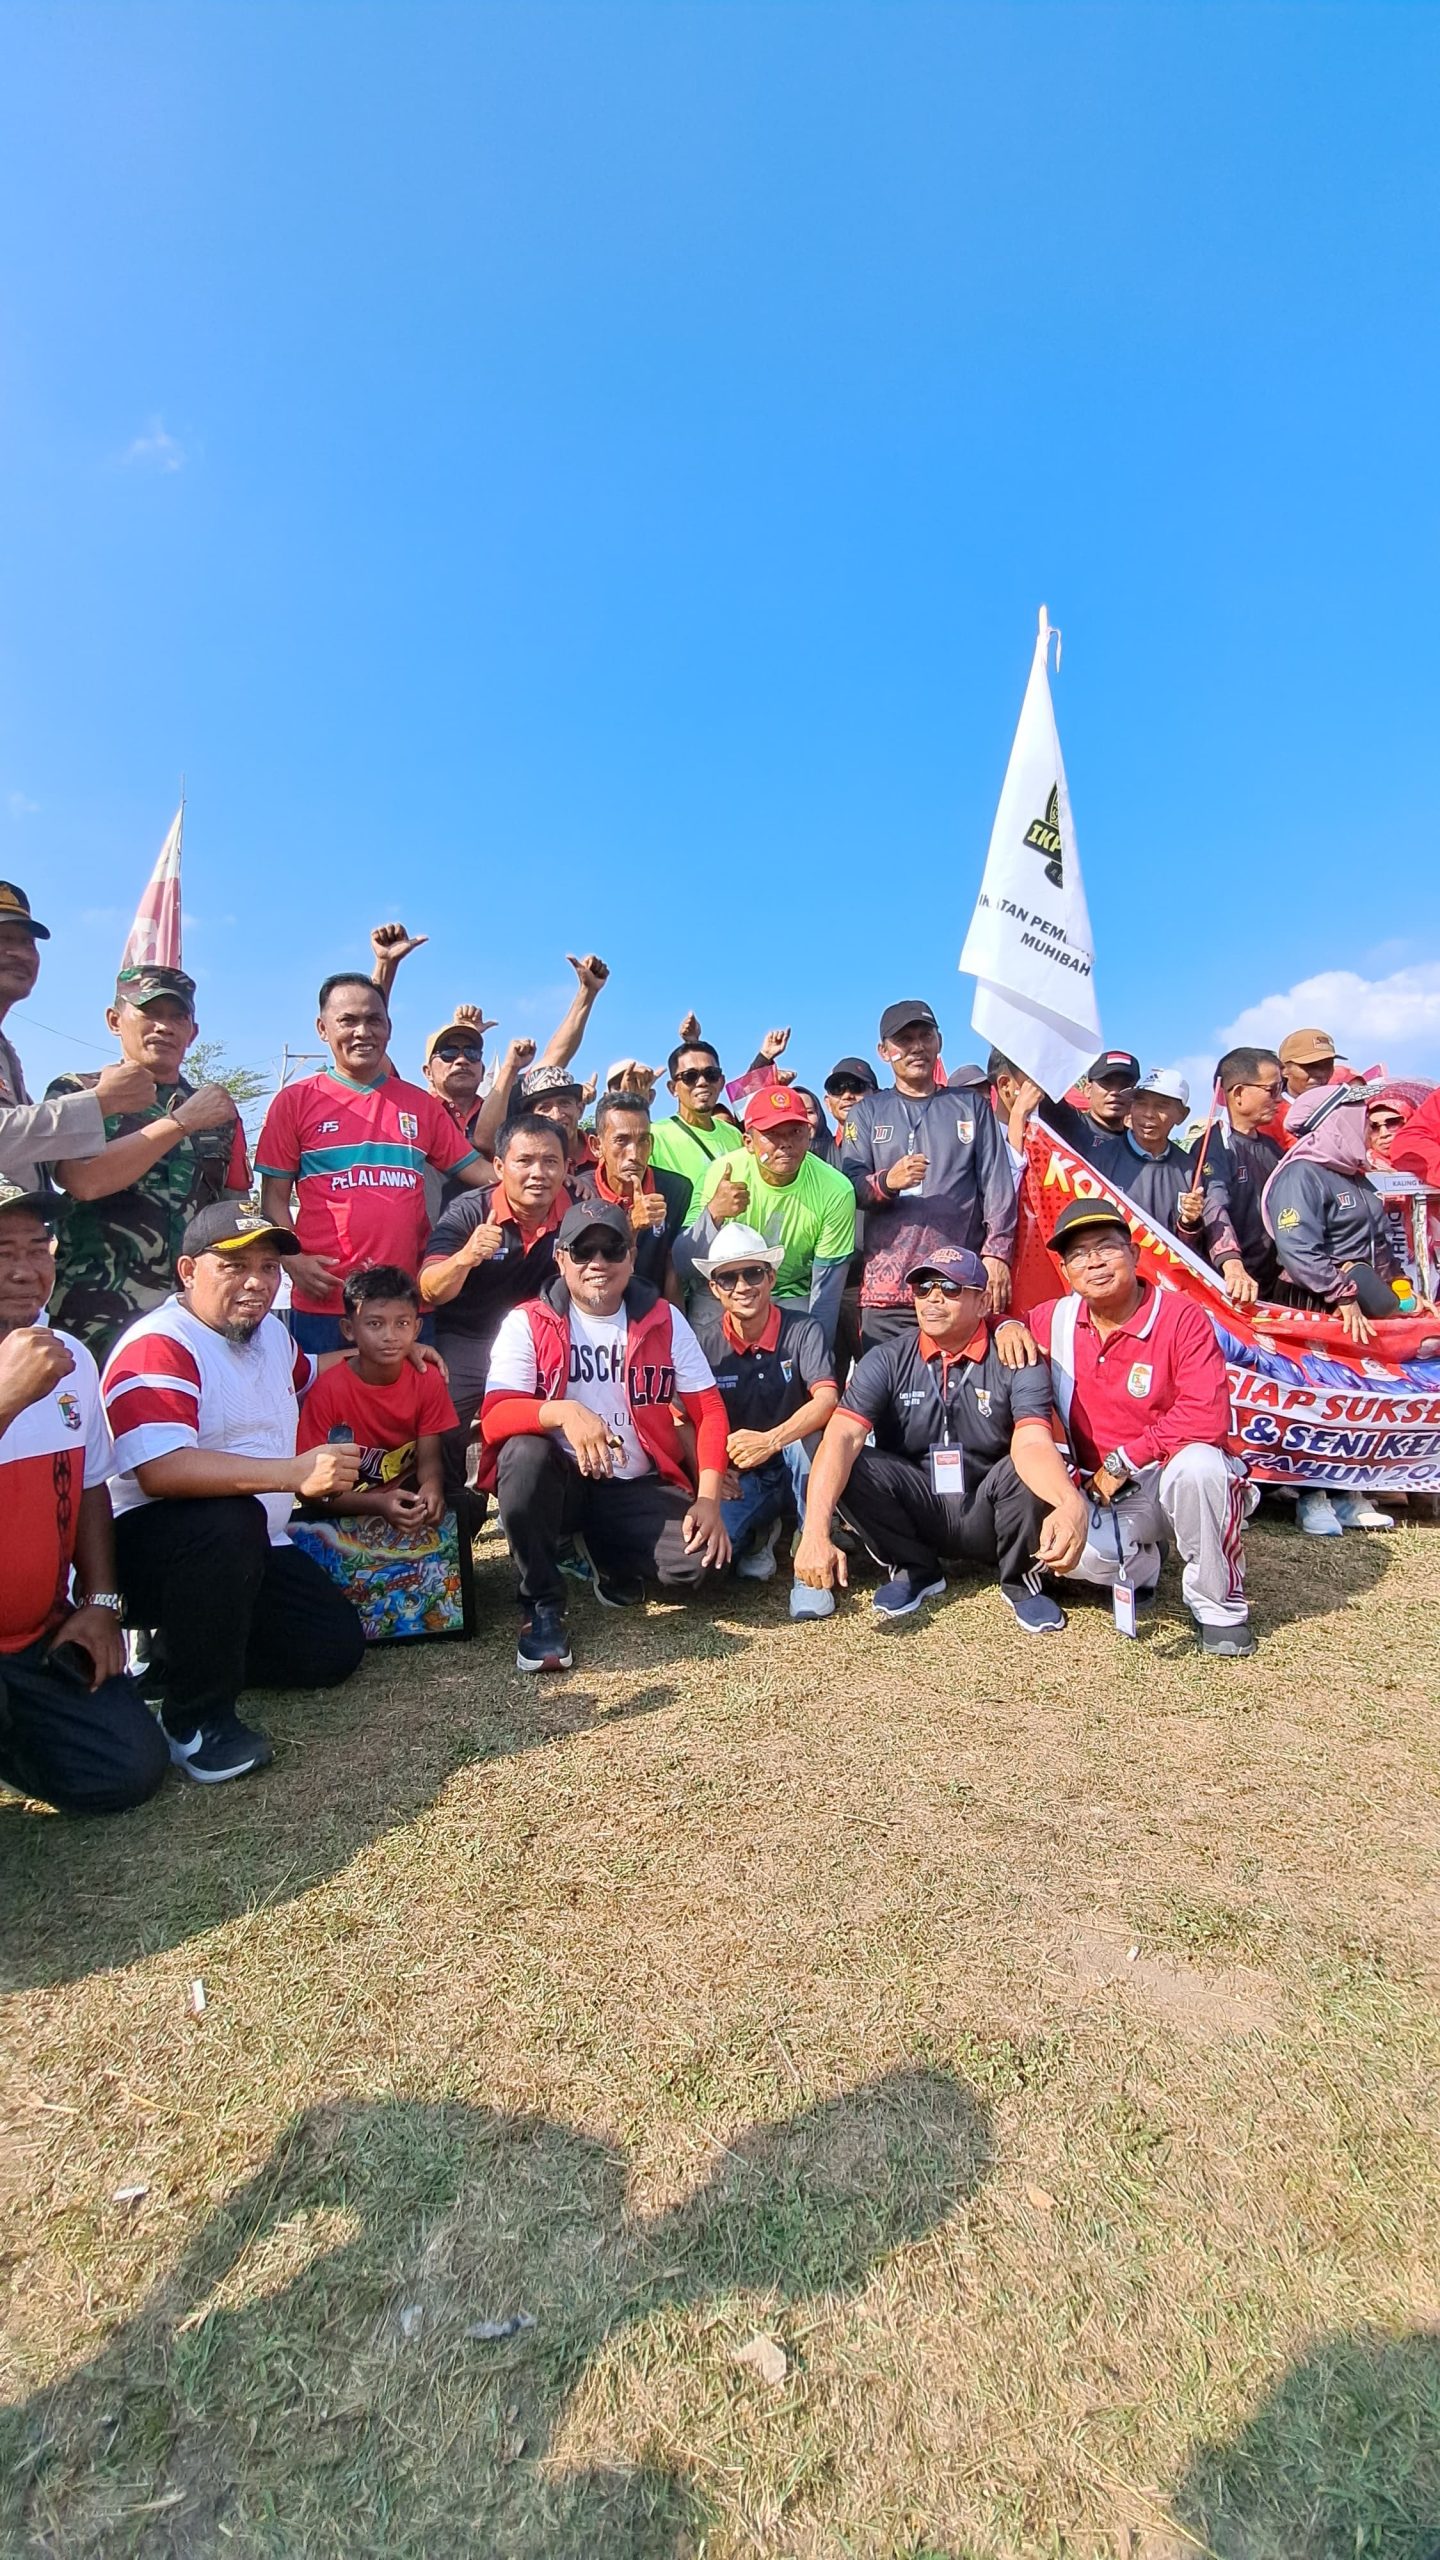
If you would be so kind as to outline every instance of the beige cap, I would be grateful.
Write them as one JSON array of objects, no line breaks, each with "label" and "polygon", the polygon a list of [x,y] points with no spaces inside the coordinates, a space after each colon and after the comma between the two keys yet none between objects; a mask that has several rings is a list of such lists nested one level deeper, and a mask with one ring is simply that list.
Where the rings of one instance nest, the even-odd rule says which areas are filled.
[{"label": "beige cap", "polygon": [[1291,1033],[1281,1042],[1278,1053],[1282,1066],[1317,1064],[1335,1059],[1337,1053],[1333,1038],[1321,1029],[1303,1028]]},{"label": "beige cap", "polygon": [[476,1025],[468,1022],[451,1020],[432,1032],[426,1041],[422,1060],[427,1066],[436,1047],[441,1041],[454,1034],[460,1034],[483,1049],[483,1038]]}]

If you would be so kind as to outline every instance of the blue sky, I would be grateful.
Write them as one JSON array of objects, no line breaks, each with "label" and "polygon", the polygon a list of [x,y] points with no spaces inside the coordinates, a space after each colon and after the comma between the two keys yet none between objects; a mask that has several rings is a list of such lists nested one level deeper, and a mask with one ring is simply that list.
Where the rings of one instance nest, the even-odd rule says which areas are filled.
[{"label": "blue sky", "polygon": [[692,1002],[735,1064],[767,1023],[793,1022],[792,1062],[815,1081],[896,994],[927,994],[965,1056],[971,988],[954,974],[1044,599],[1066,642],[1055,694],[1093,920],[1104,1032],[1153,1058],[1206,1057],[1227,1026],[1318,1020],[1370,1056],[1440,1072],[1440,884],[1435,805],[1437,233],[1434,139],[1440,12],[1422,7],[808,5],[356,5],[14,6],[0,20],[0,862],[59,926],[35,1001],[11,1018],[33,1081],[91,1054],[123,931],[187,774],[187,958],[201,981],[204,1028],[261,1066],[308,1033],[319,975],[362,958],[369,922],[395,913],[433,937],[397,993],[400,1060],[459,997],[542,1032],[565,999],[564,949],[597,946],[615,970],[585,1060],[661,1052]]}]

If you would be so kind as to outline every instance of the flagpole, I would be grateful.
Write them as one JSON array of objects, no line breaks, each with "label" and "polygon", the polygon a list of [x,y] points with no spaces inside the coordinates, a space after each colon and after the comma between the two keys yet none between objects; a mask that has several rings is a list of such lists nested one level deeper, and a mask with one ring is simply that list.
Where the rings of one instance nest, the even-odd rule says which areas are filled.
[{"label": "flagpole", "polygon": [[1214,1082],[1211,1105],[1195,1162],[1193,1178],[1189,1187],[1193,1190],[1199,1186],[1203,1177],[1205,1156],[1219,1105],[1220,1093],[1220,1083],[1218,1077]]}]

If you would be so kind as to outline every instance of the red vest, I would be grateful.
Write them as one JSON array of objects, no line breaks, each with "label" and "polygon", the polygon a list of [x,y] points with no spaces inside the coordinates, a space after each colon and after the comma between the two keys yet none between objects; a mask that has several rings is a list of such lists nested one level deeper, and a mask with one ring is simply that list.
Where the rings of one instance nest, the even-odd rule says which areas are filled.
[{"label": "red vest", "polygon": [[[696,1490],[692,1428],[684,1417],[684,1441],[677,1419],[670,1302],[634,1282],[627,1294],[626,1395],[637,1440],[662,1477],[691,1494]],[[517,1311],[529,1324],[536,1357],[538,1400],[562,1401],[569,1392],[571,1338],[568,1311],[545,1296],[526,1301]],[[495,1482],[499,1450],[481,1439],[477,1484],[489,1491]]]}]

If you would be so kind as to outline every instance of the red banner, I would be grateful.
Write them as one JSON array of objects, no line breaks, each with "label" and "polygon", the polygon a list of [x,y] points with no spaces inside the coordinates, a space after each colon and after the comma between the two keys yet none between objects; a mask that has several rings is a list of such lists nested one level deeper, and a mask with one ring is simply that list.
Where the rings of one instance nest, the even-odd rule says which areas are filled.
[{"label": "red banner", "polygon": [[1154,1228],[1132,1201],[1038,1122],[1029,1124],[1014,1267],[1014,1304],[1017,1314],[1067,1291],[1063,1268],[1044,1242],[1067,1199],[1103,1198],[1121,1209],[1136,1241],[1142,1273],[1159,1287],[1182,1290],[1211,1317],[1228,1368],[1232,1411],[1231,1450],[1245,1460],[1257,1481],[1375,1491],[1440,1491],[1440,1357],[1419,1355],[1440,1343],[1440,1321],[1434,1314],[1381,1321],[1367,1351],[1352,1345],[1336,1317],[1266,1303],[1244,1310],[1233,1308],[1217,1275],[1168,1230]]}]

